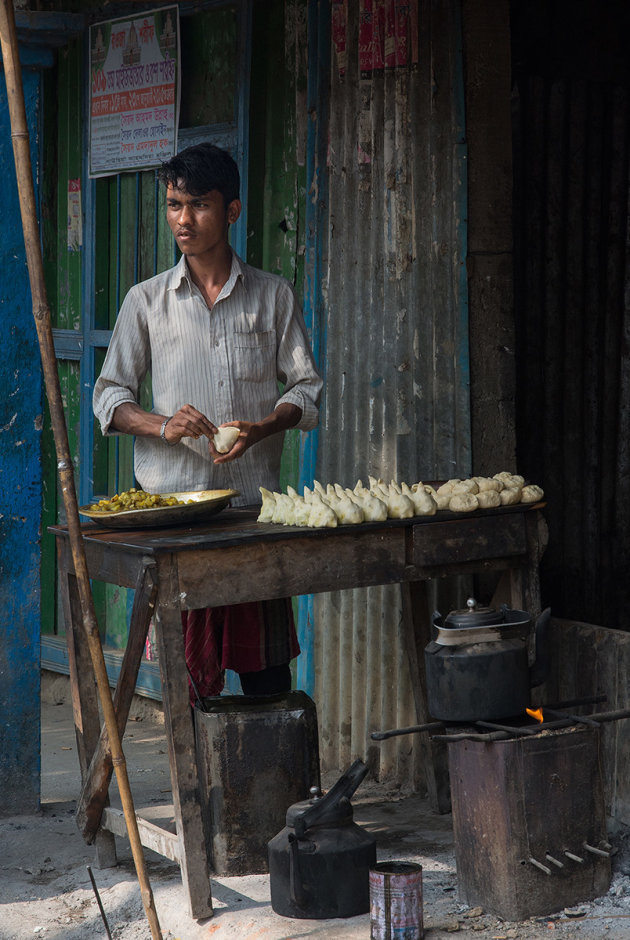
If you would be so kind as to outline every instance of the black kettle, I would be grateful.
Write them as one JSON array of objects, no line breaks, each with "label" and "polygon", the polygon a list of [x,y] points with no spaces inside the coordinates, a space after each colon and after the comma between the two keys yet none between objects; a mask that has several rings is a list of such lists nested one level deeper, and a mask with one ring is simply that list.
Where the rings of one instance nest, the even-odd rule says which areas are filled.
[{"label": "black kettle", "polygon": [[529,705],[531,688],[541,684],[545,680],[548,669],[546,634],[551,611],[548,607],[534,623],[529,613],[503,605],[499,610],[481,606],[471,597],[466,609],[453,611],[443,620],[437,611],[432,620],[437,636],[425,647],[425,661],[428,709],[433,718],[448,722],[464,722],[505,718],[522,714]]},{"label": "black kettle", "polygon": [[355,916],[370,911],[369,870],[376,862],[376,844],[374,838],[354,823],[350,798],[366,775],[368,768],[361,760],[356,760],[324,796],[320,796],[317,788],[313,788],[311,799],[294,804],[287,810],[286,827],[268,843],[271,904],[273,911],[286,917],[317,919]]}]

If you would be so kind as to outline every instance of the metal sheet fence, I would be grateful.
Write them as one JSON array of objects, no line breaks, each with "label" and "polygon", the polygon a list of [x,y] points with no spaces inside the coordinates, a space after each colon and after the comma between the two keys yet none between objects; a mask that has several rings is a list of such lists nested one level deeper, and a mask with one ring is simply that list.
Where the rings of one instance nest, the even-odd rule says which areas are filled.
[{"label": "metal sheet fence", "polygon": [[[333,3],[327,172],[328,192],[322,278],[325,387],[315,473],[321,482],[354,486],[359,477],[367,484],[369,475],[411,483],[470,473],[468,345],[465,279],[465,142],[463,129],[459,5],[446,2],[411,3],[396,24],[368,22],[361,3]],[[314,602],[315,641],[314,669],[324,768],[341,767],[367,752],[370,730],[415,722],[412,692],[400,632],[400,591],[396,586],[317,596]],[[413,738],[396,739],[370,753],[375,775],[413,785],[420,780]]]}]

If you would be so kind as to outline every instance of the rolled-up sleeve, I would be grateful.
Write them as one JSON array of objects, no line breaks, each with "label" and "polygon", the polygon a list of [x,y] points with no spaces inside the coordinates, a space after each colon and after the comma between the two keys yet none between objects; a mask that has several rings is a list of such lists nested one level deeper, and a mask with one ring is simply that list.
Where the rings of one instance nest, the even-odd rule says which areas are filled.
[{"label": "rolled-up sleeve", "polygon": [[147,330],[145,308],[140,290],[136,287],[130,290],[122,304],[100,375],[95,384],[93,395],[93,409],[104,435],[117,434],[110,428],[116,408],[124,402],[138,402],[139,390],[149,368],[148,353],[150,346],[147,340]]},{"label": "rolled-up sleeve", "polygon": [[284,385],[284,389],[276,404],[290,403],[300,407],[302,411],[301,417],[296,427],[306,432],[317,426],[319,413],[319,405],[323,382],[316,366],[301,309],[291,286],[287,282],[279,293],[276,310],[277,324],[276,328],[278,345],[277,354],[278,377]]}]

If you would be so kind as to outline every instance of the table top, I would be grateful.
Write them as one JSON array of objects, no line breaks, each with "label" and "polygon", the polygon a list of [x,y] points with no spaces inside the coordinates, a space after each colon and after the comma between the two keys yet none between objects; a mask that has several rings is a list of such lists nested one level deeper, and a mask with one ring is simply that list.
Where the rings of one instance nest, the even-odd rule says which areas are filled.
[{"label": "table top", "polygon": [[[85,542],[95,546],[99,544],[128,553],[140,552],[145,555],[220,548],[257,543],[305,539],[326,540],[350,536],[361,539],[398,529],[405,530],[422,526],[428,535],[432,528],[444,524],[452,524],[454,528],[474,533],[500,524],[516,514],[521,515],[544,507],[544,502],[521,504],[465,513],[438,511],[434,516],[416,516],[406,519],[388,519],[382,522],[366,522],[356,525],[340,525],[334,528],[318,528],[291,526],[256,522],[260,507],[240,508],[229,508],[205,521],[185,526],[181,525],[127,529],[109,528],[94,522],[81,524],[81,531]],[[61,539],[69,539],[68,527],[64,525],[49,526],[49,531]]]}]

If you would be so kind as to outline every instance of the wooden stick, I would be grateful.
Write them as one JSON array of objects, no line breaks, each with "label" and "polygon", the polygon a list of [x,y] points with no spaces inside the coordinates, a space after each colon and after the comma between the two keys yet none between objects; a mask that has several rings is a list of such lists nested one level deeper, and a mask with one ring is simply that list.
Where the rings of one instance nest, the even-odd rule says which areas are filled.
[{"label": "wooden stick", "polygon": [[29,140],[14,13],[12,0],[0,0],[0,37],[11,125],[11,132],[34,316],[40,348],[46,391],[50,408],[61,485],[84,625],[107,730],[130,842],[146,914],[154,940],[163,940],[149,882],[123,753],[95,613],[80,524],[72,464],[55,354],[50,314],[46,294],[30,156]]}]

